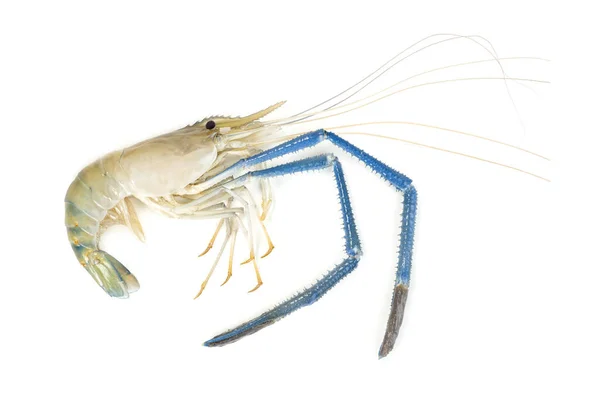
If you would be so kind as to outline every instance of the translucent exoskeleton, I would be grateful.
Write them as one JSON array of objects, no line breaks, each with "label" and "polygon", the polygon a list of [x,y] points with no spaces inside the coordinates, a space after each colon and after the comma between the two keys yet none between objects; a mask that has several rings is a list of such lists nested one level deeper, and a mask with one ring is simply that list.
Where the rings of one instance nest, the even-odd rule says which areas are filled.
[{"label": "translucent exoskeleton", "polygon": [[[452,79],[456,81],[495,79],[506,81],[541,82],[532,79],[508,77],[492,47],[483,38],[454,35],[434,35],[416,43],[397,55],[354,86],[312,108],[285,118],[265,120],[266,116],[282,106],[283,101],[246,117],[209,117],[176,131],[150,139],[107,155],[84,168],[69,187],[65,199],[67,232],[73,249],[80,263],[110,296],[124,299],[139,288],[138,280],[115,258],[98,247],[100,236],[110,225],[125,224],[143,241],[144,234],[132,200],[136,199],[155,211],[174,218],[210,218],[219,219],[216,231],[204,253],[211,249],[219,232],[225,228],[225,238],[218,250],[216,259],[196,297],[203,292],[221,257],[229,244],[229,265],[225,283],[230,279],[237,236],[240,232],[245,237],[249,255],[247,262],[253,264],[257,284],[250,292],[257,290],[263,283],[257,263],[257,238],[264,238],[269,246],[265,256],[274,250],[265,223],[272,202],[269,178],[317,170],[328,170],[333,174],[341,209],[344,237],[344,259],[313,285],[257,317],[204,343],[210,347],[224,345],[256,332],[302,307],[314,303],[358,266],[362,253],[360,242],[342,165],[334,153],[303,157],[301,152],[325,141],[360,161],[377,176],[391,185],[402,197],[402,212],[398,219],[401,231],[391,309],[379,356],[384,357],[392,350],[402,322],[409,289],[417,207],[417,190],[412,180],[346,140],[331,127],[306,131],[301,128],[305,124],[347,113],[411,89],[448,81],[433,81],[411,86],[411,79],[436,71],[480,63],[497,63],[501,75],[493,77],[471,77]],[[430,47],[453,41],[469,41],[488,52],[489,58],[444,66],[414,75],[370,95],[356,100],[352,98],[402,61]],[[428,127],[512,148],[536,157],[541,156],[517,147],[470,133],[434,126]],[[498,165],[540,179],[544,178],[525,170],[466,154],[459,153],[463,156]],[[256,180],[260,183],[260,205],[249,185]],[[299,152],[297,160],[282,163],[278,159]],[[361,123],[336,128],[358,127]]]}]

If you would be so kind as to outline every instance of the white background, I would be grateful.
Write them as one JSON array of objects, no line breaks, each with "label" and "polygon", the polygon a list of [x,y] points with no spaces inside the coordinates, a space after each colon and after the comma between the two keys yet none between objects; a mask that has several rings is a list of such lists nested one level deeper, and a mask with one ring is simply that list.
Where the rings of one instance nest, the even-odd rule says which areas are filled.
[{"label": "white background", "polygon": [[[8,400],[57,399],[65,400],[310,399],[599,399],[598,269],[597,152],[598,61],[592,38],[598,38],[594,13],[581,2],[565,2],[559,11],[542,1],[460,2],[445,2],[289,2],[170,2],[163,5],[122,2],[17,2],[0,6],[2,178],[2,272],[0,350],[0,398]],[[214,230],[212,221],[175,221],[141,212],[148,242],[141,244],[126,229],[114,229],[105,236],[104,248],[122,261],[140,279],[141,289],[128,300],[109,299],[74,259],[65,234],[63,196],[78,170],[106,152],[179,127],[211,114],[248,114],[282,99],[289,101],[280,116],[296,112],[346,88],[404,48],[431,33],[483,34],[502,56],[538,56],[553,62],[506,62],[509,76],[552,80],[552,85],[509,85],[518,115],[501,81],[440,85],[405,93],[390,103],[375,104],[367,122],[384,118],[432,123],[474,132],[531,149],[552,158],[551,164],[510,150],[423,129],[393,127],[393,135],[501,160],[549,177],[551,184],[507,169],[398,142],[356,137],[347,138],[414,179],[420,198],[413,280],[404,323],[394,351],[387,359],[376,359],[389,308],[399,220],[399,196],[352,159],[342,156],[365,254],[357,270],[317,303],[231,346],[213,349],[202,347],[202,342],[268,308],[329,270],[341,258],[341,229],[331,177],[326,173],[301,175],[274,181],[277,203],[269,227],[277,249],[261,263],[265,285],[254,294],[245,293],[254,286],[252,268],[235,266],[233,279],[220,289],[226,267],[221,265],[202,297],[191,301],[215,255],[195,259]],[[456,48],[440,46],[411,67],[416,70],[489,56],[478,47],[464,43]],[[497,68],[471,71],[498,76]],[[247,257],[240,246],[236,260]],[[409,74],[399,68],[396,78]]]}]

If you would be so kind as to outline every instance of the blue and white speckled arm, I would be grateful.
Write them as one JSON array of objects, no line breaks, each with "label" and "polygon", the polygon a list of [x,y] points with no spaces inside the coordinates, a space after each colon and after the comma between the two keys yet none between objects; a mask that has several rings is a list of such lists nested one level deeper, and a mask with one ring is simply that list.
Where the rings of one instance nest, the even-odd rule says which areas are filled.
[{"label": "blue and white speckled arm", "polygon": [[316,283],[298,294],[259,316],[233,329],[219,335],[205,342],[205,346],[220,346],[234,342],[267,326],[288,315],[299,308],[312,304],[318,300],[348,274],[356,268],[361,254],[360,244],[349,199],[341,165],[334,155],[328,154],[305,159],[262,170],[251,172],[239,178],[240,181],[255,177],[267,178],[300,172],[323,169],[333,167],[342,212],[345,244],[347,258]]},{"label": "blue and white speckled arm", "polygon": [[[288,154],[312,147],[325,140],[329,141],[358,159],[383,179],[391,184],[398,191],[403,193],[403,209],[399,250],[399,256],[391,309],[384,338],[379,353],[379,357],[384,357],[393,349],[403,318],[410,279],[416,216],[417,194],[410,179],[335,134],[323,130],[319,130],[298,137],[254,156],[239,161],[223,172],[224,176],[230,171],[247,171],[258,164],[275,159]],[[307,289],[276,307],[254,319],[218,336],[206,342],[205,346],[215,346],[224,345],[260,330],[301,307],[315,302],[345,276],[356,268],[360,254],[360,244],[341,166],[333,155],[322,155],[258,171],[252,171],[235,180],[247,180],[253,177],[271,177],[301,171],[321,169],[332,166],[334,171],[339,197],[342,207],[347,258],[313,286]]]}]

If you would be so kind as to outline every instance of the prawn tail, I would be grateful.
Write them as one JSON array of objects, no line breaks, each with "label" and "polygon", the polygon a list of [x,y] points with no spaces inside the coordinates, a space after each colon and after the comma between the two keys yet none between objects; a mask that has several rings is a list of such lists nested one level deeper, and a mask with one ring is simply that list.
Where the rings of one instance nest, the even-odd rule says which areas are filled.
[{"label": "prawn tail", "polygon": [[110,296],[118,298],[128,298],[130,293],[136,292],[139,288],[139,283],[136,277],[121,263],[111,255],[101,250],[97,250],[89,254],[86,270],[91,274],[94,279]]},{"label": "prawn tail", "polygon": [[139,289],[139,283],[133,274],[118,260],[98,247],[99,237],[107,225],[119,223],[128,225],[136,234],[139,238],[143,239],[143,233],[131,204],[125,201],[127,195],[120,185],[106,174],[101,163],[97,162],[85,168],[77,177],[70,186],[65,197],[65,223],[70,244],[79,262],[88,272],[100,287],[110,296],[118,298],[128,298],[129,294]]}]

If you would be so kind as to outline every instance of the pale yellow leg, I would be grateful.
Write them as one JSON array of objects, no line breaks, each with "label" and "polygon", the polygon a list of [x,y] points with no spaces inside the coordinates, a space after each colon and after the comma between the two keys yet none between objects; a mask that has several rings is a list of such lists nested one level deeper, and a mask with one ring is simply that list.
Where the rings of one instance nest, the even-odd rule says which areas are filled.
[{"label": "pale yellow leg", "polygon": [[[274,250],[274,246],[272,242],[264,224],[263,225],[261,220],[261,223],[266,239],[268,243],[268,249],[261,257],[261,258],[265,258],[267,256]],[[248,259],[240,263],[242,265],[247,264],[254,260],[255,256],[252,252]]]},{"label": "pale yellow leg", "polygon": [[[274,250],[274,246],[271,240],[265,225],[261,219],[260,223],[266,238],[268,245],[268,249],[261,257],[261,258],[265,258],[267,256]],[[255,259],[255,257],[253,253],[252,252],[248,259],[241,263],[241,265],[243,265],[249,263]]]},{"label": "pale yellow leg", "polygon": [[213,246],[220,231],[224,223],[225,219],[226,218],[221,218],[212,237],[209,242],[206,248],[202,253],[197,256],[200,257],[208,253]]},{"label": "pale yellow leg", "polygon": [[266,219],[268,212],[272,202],[270,199],[268,200],[263,199],[262,204],[261,203],[262,212],[260,216],[260,220],[263,221]]},{"label": "pale yellow leg", "polygon": [[[252,260],[256,276],[257,284],[250,292],[256,291],[263,283],[255,256],[254,249],[254,245],[252,231],[252,216],[248,213],[248,239],[250,251],[250,258],[246,261],[242,262],[242,264],[248,263]],[[244,191],[248,194],[249,202],[241,196],[233,191],[225,188],[226,191],[244,205],[244,210],[249,213],[254,212],[258,218],[258,212],[254,201],[250,192],[246,187],[243,186],[238,189]],[[272,250],[273,247],[269,237],[268,241],[270,245],[268,253]],[[264,224],[260,222],[266,232]]]},{"label": "pale yellow leg", "polygon": [[256,291],[263,283],[259,270],[254,253],[252,250],[249,259],[241,263],[244,264],[248,263],[252,260],[254,268],[256,274],[257,284],[252,290],[248,291],[250,293]]},{"label": "pale yellow leg", "polygon": [[227,276],[225,280],[221,285],[222,286],[224,285],[228,282],[232,275],[233,260],[236,241],[237,231],[237,229],[234,229],[230,245],[230,249],[229,260]]},{"label": "pale yellow leg", "polygon": [[270,208],[272,204],[271,191],[270,184],[268,180],[262,179],[260,183],[262,198],[261,206],[262,212],[260,216],[260,220],[263,221],[267,218]]},{"label": "pale yellow leg", "polygon": [[[265,186],[268,186],[268,182],[266,185],[261,181],[262,190],[263,198],[263,215],[258,216],[258,209],[256,203],[252,194],[245,186],[241,188],[247,195],[250,201],[250,205],[258,218],[260,224],[265,235],[268,245],[268,250],[260,257],[262,258],[266,257],[273,251],[274,247],[265,225],[264,222],[264,218],[263,218],[268,210],[268,205],[265,209],[264,203],[266,198],[270,204],[271,201],[269,195],[270,190],[265,190]],[[242,265],[248,263],[253,260],[254,256],[252,254],[246,261],[242,262]]]},{"label": "pale yellow leg", "polygon": [[267,256],[273,251],[274,247],[274,246],[267,231],[266,227],[263,221],[261,219],[260,222],[261,225],[267,241],[268,243],[268,249],[265,254],[262,255],[261,258],[265,258]]},{"label": "pale yellow leg", "polygon": [[205,288],[215,269],[220,259],[229,240],[231,236],[231,232],[229,229],[217,256],[207,276],[201,285],[201,287],[194,299],[198,298],[201,295]]},{"label": "pale yellow leg", "polygon": [[248,291],[250,293],[256,291],[263,283],[260,274],[258,266],[256,261],[254,257],[254,255],[251,256],[253,263],[257,281],[257,284],[252,290]]}]

